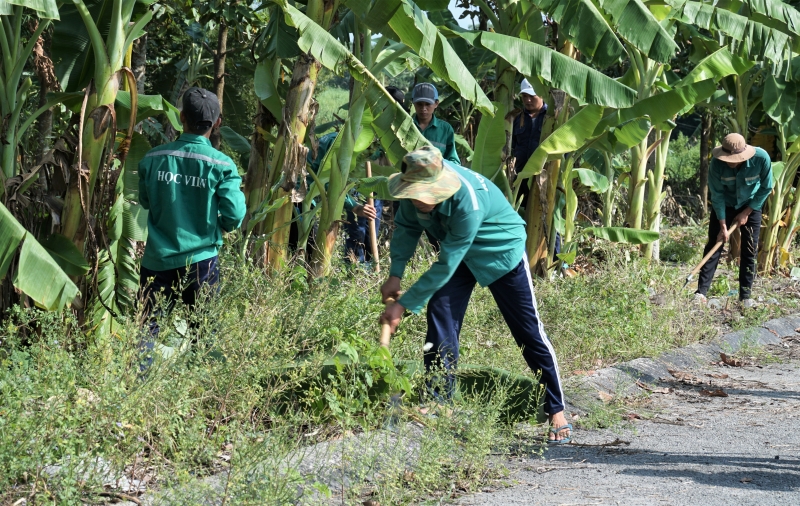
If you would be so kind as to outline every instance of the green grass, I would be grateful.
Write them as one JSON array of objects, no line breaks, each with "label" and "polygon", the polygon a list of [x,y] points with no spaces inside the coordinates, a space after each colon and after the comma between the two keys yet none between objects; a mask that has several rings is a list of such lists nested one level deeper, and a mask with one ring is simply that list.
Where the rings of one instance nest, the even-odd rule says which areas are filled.
[{"label": "green grass", "polygon": [[[530,436],[502,423],[503,388],[490,398],[457,400],[454,414],[414,426],[413,393],[403,402],[396,435],[380,430],[392,410],[387,396],[410,379],[398,377],[378,345],[381,274],[349,270],[337,262],[337,275],[321,283],[307,283],[300,268],[274,279],[225,255],[221,296],[204,302],[193,315],[180,308],[163,322],[161,342],[172,345],[180,338],[173,321],[180,319],[196,322],[194,351],[160,362],[142,382],[138,377],[135,348],[140,330],[133,319],[115,328],[110,340],[98,340],[81,332],[74,317],[16,308],[0,330],[0,504],[28,497],[29,504],[97,502],[108,489],[89,463],[98,458],[116,474],[154,481],[157,490],[173,490],[160,501],[173,504],[193,503],[199,493],[235,504],[318,504],[323,495],[355,505],[369,498],[387,505],[446,499],[453,490],[471,490],[504,472],[492,464],[492,456],[531,444]],[[714,313],[691,308],[689,291],[680,291],[687,268],[640,262],[627,246],[598,247],[584,252],[585,275],[535,284],[543,323],[556,349],[563,376],[659,352],[717,335]],[[476,288],[461,333],[462,363],[495,367],[531,376],[487,288]],[[352,475],[348,486],[333,491],[327,481],[300,464],[300,458],[316,443],[339,448],[330,462]],[[421,315],[405,318],[389,349],[394,359],[421,361],[426,319]],[[413,260],[406,286],[430,264],[432,257],[426,253]],[[617,405],[595,414],[598,427],[619,416]],[[217,475],[225,486],[204,490],[198,478]],[[386,452],[366,452],[357,442],[365,440],[366,449],[388,444]],[[327,366],[322,362],[338,352],[339,361]],[[774,313],[754,312],[752,319],[768,318]],[[421,379],[410,378],[415,392]],[[58,473],[45,466],[62,465]]]},{"label": "green grass", "polygon": [[[325,87],[322,91],[317,93],[315,97],[318,102],[320,107],[316,119],[316,125],[322,125],[335,120],[334,113],[342,118],[346,117],[347,112],[343,107],[349,103],[349,92],[346,88],[332,87]],[[322,131],[315,131],[318,136],[325,134],[333,130],[329,128]]]}]

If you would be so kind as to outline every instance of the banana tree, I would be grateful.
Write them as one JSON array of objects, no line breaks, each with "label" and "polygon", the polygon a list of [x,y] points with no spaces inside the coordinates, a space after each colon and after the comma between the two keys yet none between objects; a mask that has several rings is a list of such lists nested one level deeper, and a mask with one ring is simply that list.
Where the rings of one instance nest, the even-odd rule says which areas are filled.
[{"label": "banana tree", "polygon": [[[136,10],[138,0],[108,0],[87,5],[83,0],[73,0],[74,8],[62,10],[62,21],[56,27],[56,35],[66,44],[82,43],[83,51],[90,49],[93,59],[82,61],[81,75],[72,75],[80,58],[87,58],[82,54],[70,53],[70,82],[75,88],[86,85],[86,95],[81,111],[83,128],[80,133],[79,162],[78,168],[71,178],[65,202],[61,232],[82,251],[87,235],[87,222],[98,177],[105,165],[104,161],[108,146],[114,139],[114,105],[120,86],[122,65],[128,48],[140,34],[153,15],[150,10]],[[107,20],[108,24],[105,38],[101,32],[100,23]],[[86,39],[69,41],[86,32]],[[143,4],[148,5],[151,0],[146,0]],[[84,33],[81,28],[82,24],[86,28]]]},{"label": "banana tree", "polygon": [[[292,6],[283,4],[287,22],[296,27],[300,35],[298,46],[306,53],[318,59],[322,65],[332,70],[347,68],[355,81],[348,116],[343,127],[321,165],[319,175],[312,174],[314,185],[320,196],[317,246],[312,259],[312,276],[323,276],[329,272],[346,194],[353,187],[349,177],[356,160],[353,154],[365,148],[376,134],[390,162],[396,165],[407,152],[427,143],[415,127],[410,116],[386,91],[373,72],[377,72],[406,50],[399,48],[375,62],[373,58],[381,54],[388,39],[378,40],[377,44],[371,44],[371,29],[358,21],[359,33],[353,40],[354,50],[364,61],[359,59],[324,29]],[[361,11],[360,16],[366,15],[366,11]]]},{"label": "banana tree", "polygon": [[789,260],[789,251],[792,239],[796,231],[800,212],[796,182],[797,171],[800,166],[800,141],[797,140],[800,133],[800,118],[795,111],[799,92],[800,72],[795,71],[794,75],[771,76],[767,78],[763,96],[765,113],[774,123],[777,134],[777,144],[781,154],[781,162],[773,164],[773,172],[774,190],[767,200],[765,207],[766,220],[760,237],[758,263],[760,271],[765,274],[777,266],[785,267]]},{"label": "banana tree", "polygon": [[[20,118],[29,92],[33,84],[29,77],[22,78],[24,69],[40,36],[49,25],[51,19],[58,19],[58,11],[54,2],[41,3],[20,1],[14,5],[4,3],[0,9],[0,48],[2,52],[2,60],[0,64],[0,112],[7,122],[3,131],[4,138],[0,150],[0,162],[2,166],[2,178],[0,190],[0,198],[5,191],[5,181],[18,173],[17,158]],[[25,43],[23,37],[23,21],[29,14],[24,8],[32,5],[37,7],[37,14],[41,19]]]},{"label": "banana tree", "polygon": [[[279,122],[278,130],[268,163],[259,167],[253,167],[252,181],[259,186],[249,186],[248,214],[245,220],[245,227],[255,211],[264,207],[264,199],[269,198],[270,202],[280,201],[285,202],[254,228],[256,234],[267,234],[269,238],[264,251],[259,253],[268,267],[277,268],[283,266],[286,260],[289,234],[293,211],[291,198],[296,182],[304,173],[308,148],[304,145],[308,128],[313,119],[313,96],[321,66],[317,58],[307,52],[303,52],[296,59],[291,75],[291,80],[280,116],[276,118]],[[330,27],[339,7],[339,0],[309,0],[306,10],[307,17],[326,30]],[[277,185],[277,190],[267,195],[267,190]],[[274,2],[284,9],[286,2]],[[248,173],[248,183],[252,179]]]}]

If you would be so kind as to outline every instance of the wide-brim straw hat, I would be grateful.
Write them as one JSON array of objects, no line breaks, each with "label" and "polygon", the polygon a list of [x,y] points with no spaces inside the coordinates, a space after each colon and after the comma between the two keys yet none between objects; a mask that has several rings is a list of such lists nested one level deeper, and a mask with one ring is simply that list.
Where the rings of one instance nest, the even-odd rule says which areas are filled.
[{"label": "wide-brim straw hat", "polygon": [[461,181],[456,171],[446,166],[443,162],[441,152],[433,146],[425,146],[406,155],[403,159],[406,165],[404,172],[390,176],[388,186],[390,194],[397,199],[412,199],[420,201],[426,204],[434,205],[442,202],[454,195],[461,188]]},{"label": "wide-brim straw hat", "polygon": [[747,144],[743,136],[734,132],[725,136],[722,141],[721,146],[715,147],[712,151],[712,156],[717,159],[724,162],[737,163],[743,162],[753,157],[756,152],[755,147]]}]

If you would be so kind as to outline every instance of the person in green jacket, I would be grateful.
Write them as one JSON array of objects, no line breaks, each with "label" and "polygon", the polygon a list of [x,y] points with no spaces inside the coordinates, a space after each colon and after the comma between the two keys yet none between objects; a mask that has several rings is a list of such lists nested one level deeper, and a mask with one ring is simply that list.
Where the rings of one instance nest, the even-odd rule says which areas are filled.
[{"label": "person in green jacket", "polygon": [[460,164],[460,159],[455,148],[454,130],[450,124],[437,118],[434,113],[439,104],[438,91],[431,83],[419,83],[412,89],[412,101],[415,111],[413,121],[425,138],[435,147],[439,149],[446,160],[456,164]]},{"label": "person in green jacket", "polygon": [[[540,380],[545,386],[544,407],[550,418],[550,443],[570,442],[572,426],[564,418],[564,402],[556,356],[539,316],[525,248],[525,223],[494,184],[475,172],[444,160],[439,150],[429,145],[405,155],[400,172],[389,179],[389,193],[400,201],[399,212],[395,219],[396,229],[391,241],[391,264],[389,276],[381,288],[384,303],[391,298],[397,301],[387,306],[380,319],[395,331],[405,310],[418,313],[427,305],[427,329],[424,359],[427,371],[439,367],[446,371],[445,376],[428,384],[429,391],[437,401],[448,400],[454,392],[455,380],[453,373],[459,358],[459,334],[470,297],[476,283],[489,288],[527,363],[533,371],[542,371]],[[428,231],[440,241],[441,249],[436,262],[401,296],[401,279],[423,231]]]},{"label": "person in green jacket", "polygon": [[240,227],[246,211],[245,198],[240,188],[241,180],[235,163],[227,156],[211,146],[210,133],[221,124],[219,101],[214,93],[194,86],[184,93],[181,115],[184,131],[177,141],[150,150],[138,165],[140,205],[148,211],[148,237],[141,263],[140,284],[144,318],[149,320],[149,333],[140,343],[140,350],[148,355],[142,365],[145,370],[152,362],[151,353],[159,332],[155,309],[156,295],[161,292],[169,308],[178,297],[189,306],[194,305],[199,292],[205,287],[214,291],[219,280],[218,250],[222,243],[222,232],[230,232]]},{"label": "person in green jacket", "polygon": [[[708,241],[705,247],[704,257],[718,241],[728,242],[729,236],[729,227],[736,222],[741,230],[741,251],[739,277],[739,298],[744,307],[752,307],[751,291],[756,271],[756,262],[762,215],[761,210],[774,185],[770,157],[763,149],[748,145],[742,135],[734,133],[726,135],[721,145],[713,149],[708,179],[712,208],[709,224]],[[720,247],[701,269],[698,278],[698,287],[695,297],[698,302],[704,303],[721,255]]]}]

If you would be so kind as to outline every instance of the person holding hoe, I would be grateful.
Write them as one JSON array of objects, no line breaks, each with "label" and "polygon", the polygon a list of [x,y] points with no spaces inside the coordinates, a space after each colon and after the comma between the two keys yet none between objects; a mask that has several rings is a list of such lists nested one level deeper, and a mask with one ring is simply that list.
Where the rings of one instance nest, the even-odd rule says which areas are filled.
[{"label": "person holding hoe", "polygon": [[[564,417],[564,400],[555,352],[545,332],[538,311],[525,248],[526,235],[524,222],[493,183],[475,172],[444,160],[440,151],[432,146],[426,146],[405,155],[400,172],[389,179],[389,193],[401,202],[395,220],[396,228],[390,244],[391,265],[389,277],[380,289],[385,303],[392,299],[381,316],[381,323],[388,323],[394,334],[405,309],[417,314],[427,305],[427,330],[424,360],[427,372],[437,367],[444,369],[445,376],[428,385],[429,392],[437,401],[447,401],[454,394],[455,380],[453,372],[459,357],[459,333],[475,283],[488,286],[527,363],[533,371],[541,371],[541,382],[545,385],[544,408],[550,419],[549,443],[565,443],[570,442],[572,427]],[[440,241],[441,247],[437,261],[401,296],[401,278],[424,230]]]},{"label": "person holding hoe", "polygon": [[[704,256],[709,253],[718,241],[727,242],[729,238],[729,229],[735,222],[741,231],[741,250],[739,280],[739,298],[744,307],[752,307],[751,290],[756,271],[756,258],[761,224],[762,208],[773,187],[773,179],[770,158],[765,150],[747,144],[742,135],[733,133],[724,137],[720,146],[713,149],[708,179],[712,208],[709,224],[708,241],[705,247]],[[720,247],[700,269],[698,279],[698,287],[694,298],[699,302],[704,303],[721,255]]]}]

